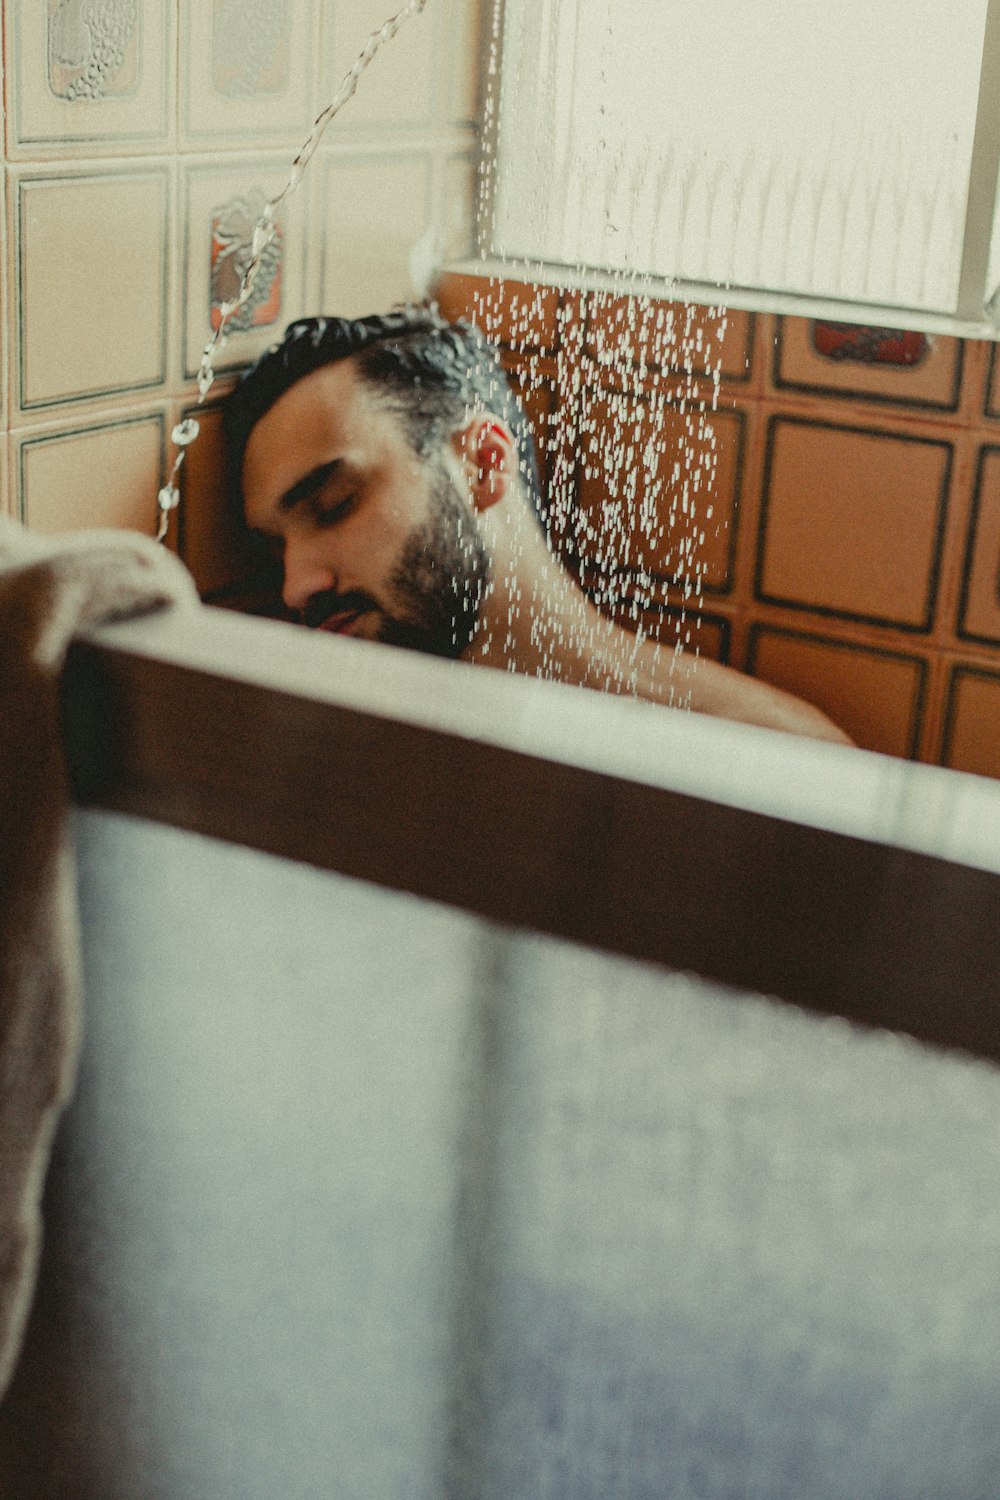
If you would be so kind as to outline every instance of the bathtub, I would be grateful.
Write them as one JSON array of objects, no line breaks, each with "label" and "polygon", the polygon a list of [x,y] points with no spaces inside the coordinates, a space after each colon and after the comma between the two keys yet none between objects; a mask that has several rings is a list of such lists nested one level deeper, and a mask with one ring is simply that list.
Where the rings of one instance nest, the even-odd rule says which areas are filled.
[{"label": "bathtub", "polygon": [[308,1497],[762,1496],[804,1500],[990,1496],[1000,1462],[996,1415],[1000,1106],[1000,786],[953,773],[206,611],[114,626],[74,648],[65,689],[87,988],[84,1060],[48,1175],[44,1258],[25,1350],[0,1419],[1,1490],[20,1500],[304,1500]]}]

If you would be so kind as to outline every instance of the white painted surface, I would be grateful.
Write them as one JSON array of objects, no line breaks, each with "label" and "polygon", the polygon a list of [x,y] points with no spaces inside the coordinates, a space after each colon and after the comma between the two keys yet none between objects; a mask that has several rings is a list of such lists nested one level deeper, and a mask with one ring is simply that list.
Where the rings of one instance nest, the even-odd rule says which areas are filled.
[{"label": "white painted surface", "polygon": [[953,311],[957,294],[987,0],[894,0],[793,4],[788,0],[716,0],[712,5],[666,0],[509,0],[500,131],[496,251],[515,256],[931,311]]}]

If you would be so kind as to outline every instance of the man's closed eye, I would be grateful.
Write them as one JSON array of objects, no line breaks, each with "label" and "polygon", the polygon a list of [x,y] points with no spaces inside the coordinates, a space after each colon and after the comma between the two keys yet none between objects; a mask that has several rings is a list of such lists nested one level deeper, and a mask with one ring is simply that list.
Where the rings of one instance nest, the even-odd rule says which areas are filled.
[{"label": "man's closed eye", "polygon": [[324,504],[317,501],[312,508],[313,522],[320,528],[331,527],[347,516],[353,508],[357,500],[357,492],[353,492],[335,503]]}]

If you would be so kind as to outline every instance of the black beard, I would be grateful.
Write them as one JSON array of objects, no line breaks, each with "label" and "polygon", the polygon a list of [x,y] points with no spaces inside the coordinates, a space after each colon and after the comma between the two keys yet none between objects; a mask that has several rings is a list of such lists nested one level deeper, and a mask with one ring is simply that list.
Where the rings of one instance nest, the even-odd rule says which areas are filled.
[{"label": "black beard", "polygon": [[410,533],[389,584],[404,613],[397,616],[386,616],[377,636],[381,641],[447,658],[459,658],[472,642],[490,572],[489,560],[477,519],[441,464],[437,464],[429,519]]}]

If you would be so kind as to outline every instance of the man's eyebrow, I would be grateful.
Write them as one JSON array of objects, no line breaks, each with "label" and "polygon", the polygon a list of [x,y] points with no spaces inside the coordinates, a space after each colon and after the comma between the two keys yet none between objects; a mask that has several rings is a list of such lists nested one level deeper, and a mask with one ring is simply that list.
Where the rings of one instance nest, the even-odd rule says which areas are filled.
[{"label": "man's eyebrow", "polygon": [[281,497],[278,503],[278,510],[282,513],[288,513],[301,503],[307,500],[320,489],[335,475],[342,465],[342,459],[338,458],[325,464],[318,466],[289,488]]}]

